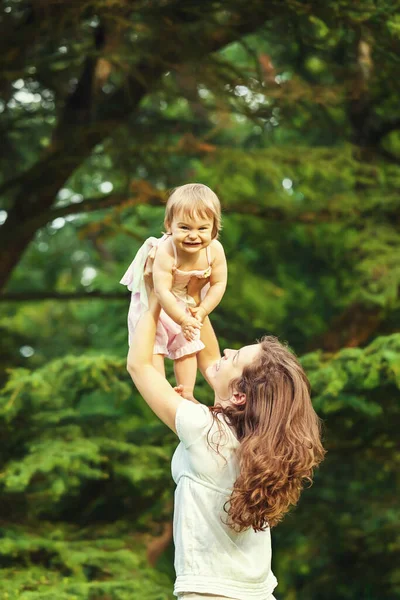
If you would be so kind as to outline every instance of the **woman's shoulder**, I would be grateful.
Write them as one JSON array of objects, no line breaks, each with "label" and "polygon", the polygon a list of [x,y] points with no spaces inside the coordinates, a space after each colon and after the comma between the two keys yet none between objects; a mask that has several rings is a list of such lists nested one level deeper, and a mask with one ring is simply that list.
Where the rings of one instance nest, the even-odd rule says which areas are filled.
[{"label": "woman's shoulder", "polygon": [[194,444],[198,444],[206,441],[207,445],[215,443],[230,447],[238,444],[237,439],[232,429],[229,425],[225,417],[222,413],[215,413],[207,406],[201,403],[194,403],[185,399],[178,407],[176,415],[176,429],[180,440],[188,448]]},{"label": "woman's shoulder", "polygon": [[[184,399],[183,399],[178,408],[180,415],[184,418],[189,420],[195,425],[202,425],[208,422],[212,421],[212,416],[210,408],[206,405],[200,402]],[[193,421],[195,417],[197,420]]]},{"label": "woman's shoulder", "polygon": [[187,448],[192,444],[208,430],[214,421],[209,407],[203,404],[184,399],[179,405],[177,409],[175,425],[178,436]]}]

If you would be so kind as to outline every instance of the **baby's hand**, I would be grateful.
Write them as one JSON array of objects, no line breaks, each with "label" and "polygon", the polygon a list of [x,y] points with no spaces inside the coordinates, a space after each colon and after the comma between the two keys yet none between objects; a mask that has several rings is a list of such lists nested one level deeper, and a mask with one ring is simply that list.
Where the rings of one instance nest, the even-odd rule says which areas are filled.
[{"label": "baby's hand", "polygon": [[196,329],[200,329],[202,327],[202,323],[196,318],[188,316],[182,321],[181,326],[184,336],[188,341],[192,341],[196,335]]},{"label": "baby's hand", "polygon": [[203,323],[204,320],[207,315],[207,313],[205,309],[201,306],[197,306],[199,307],[191,308],[190,309],[190,310],[193,316],[201,322],[199,323]]}]

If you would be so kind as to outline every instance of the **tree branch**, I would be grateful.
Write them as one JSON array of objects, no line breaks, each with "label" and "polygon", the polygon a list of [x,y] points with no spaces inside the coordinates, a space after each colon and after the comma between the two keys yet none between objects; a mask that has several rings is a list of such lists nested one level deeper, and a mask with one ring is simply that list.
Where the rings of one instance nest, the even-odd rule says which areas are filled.
[{"label": "tree branch", "polygon": [[354,303],[348,307],[332,321],[328,330],[321,335],[312,340],[308,346],[307,351],[312,351],[318,349],[322,349],[328,352],[336,352],[340,349],[346,347],[357,347],[365,343],[373,336],[380,325],[384,317],[384,312],[381,307],[376,306],[369,308],[359,303]]},{"label": "tree branch", "polygon": [[371,128],[370,137],[371,142],[375,144],[379,143],[382,138],[393,131],[400,129],[400,117],[396,117],[383,122],[374,128]]},{"label": "tree branch", "polygon": [[34,225],[36,230],[37,229],[56,219],[75,214],[81,214],[98,211],[117,206],[121,206],[125,205],[131,207],[141,204],[145,204],[151,206],[162,206],[164,203],[161,195],[156,195],[147,197],[145,203],[142,197],[133,197],[122,194],[110,194],[106,196],[88,198],[79,203],[71,204],[47,211],[42,213],[30,221],[26,221],[25,225],[30,228]]},{"label": "tree branch", "polygon": [[109,208],[127,203],[130,205],[134,205],[138,203],[135,199],[131,199],[127,196],[122,194],[110,194],[106,196],[88,198],[79,203],[70,204],[66,206],[59,207],[41,214],[35,221],[39,228],[47,223],[54,220],[54,219],[71,215],[92,212]]},{"label": "tree branch", "polygon": [[[110,194],[109,196],[88,198],[80,203],[67,205],[44,213],[40,216],[41,226],[57,218],[67,216],[73,214],[78,214],[102,210],[116,206],[120,206],[125,205],[131,207],[140,205],[159,206],[164,206],[165,203],[161,195],[147,196],[145,201],[140,196],[135,198],[117,194]],[[315,224],[332,221],[337,221],[343,219],[343,215],[340,215],[336,209],[334,214],[325,209],[320,211],[309,211],[302,214],[292,215],[278,208],[253,206],[246,205],[242,206],[224,207],[224,214],[239,214],[255,216],[268,220],[291,223]],[[35,222],[37,226],[39,223],[39,217]],[[359,217],[359,213],[355,216]]]},{"label": "tree branch", "polygon": [[123,300],[128,301],[129,295],[125,293],[111,292],[104,292],[97,290],[93,291],[87,292],[73,292],[69,293],[53,292],[30,292],[10,293],[0,294],[0,303],[11,302],[26,302],[50,300],[64,301],[75,300],[88,300],[95,299],[118,300]]},{"label": "tree branch", "polygon": [[[190,61],[197,65],[211,53],[215,52],[239,38],[256,30],[282,10],[275,4],[246,0],[235,6],[223,25],[218,18],[204,20],[204,7],[189,15],[189,25],[185,26],[186,15],[179,19],[182,4],[177,1],[178,19],[172,10],[171,20],[166,18],[159,21],[162,25],[150,27],[155,22],[153,13],[149,13],[149,30],[153,32],[153,36],[145,46],[136,48],[139,58],[137,62],[129,61],[121,72],[120,85],[113,93],[107,93],[100,87],[94,91],[92,85],[94,70],[105,42],[104,36],[100,35],[94,42],[96,52],[88,52],[84,61],[83,71],[74,91],[65,101],[63,114],[55,127],[51,144],[38,162],[19,179],[19,185],[14,194],[7,220],[2,227],[3,238],[0,247],[0,252],[7,256],[0,264],[0,289],[3,289],[26,248],[33,239],[37,229],[43,225],[47,218],[52,219],[55,215],[50,213],[58,191],[78,167],[90,154],[95,146],[114,132],[115,128],[124,123],[128,115],[135,113],[144,97],[160,79],[164,72],[175,69],[177,65]],[[216,15],[215,4],[209,0],[210,15]],[[160,45],[160,31],[166,32],[166,43]],[[59,30],[50,23],[49,35]],[[168,2],[163,8],[168,16]],[[197,20],[192,18],[198,14]]]},{"label": "tree branch", "polygon": [[1,185],[0,183],[0,195],[2,195],[7,191],[12,188],[17,186],[21,183],[23,183],[25,178],[28,171],[24,171],[22,172],[17,175],[5,180]]},{"label": "tree branch", "polygon": [[[139,205],[158,206],[165,206],[164,194],[148,186],[144,194],[139,193],[135,196],[130,196],[123,194],[110,194],[106,196],[88,198],[79,203],[71,204],[47,211],[34,218],[34,223],[29,221],[25,224],[30,228],[34,225],[37,229],[58,218],[62,218],[71,215],[88,213],[103,210],[117,206],[122,207],[134,207]],[[356,209],[344,211],[324,209],[294,214],[275,207],[261,206],[244,204],[224,207],[224,214],[240,214],[257,217],[269,221],[284,222],[290,224],[316,225],[322,223],[342,221],[347,218],[351,220],[358,220],[377,213],[372,209]],[[398,218],[398,208],[388,206],[386,211],[384,205],[378,208],[387,217]]]}]

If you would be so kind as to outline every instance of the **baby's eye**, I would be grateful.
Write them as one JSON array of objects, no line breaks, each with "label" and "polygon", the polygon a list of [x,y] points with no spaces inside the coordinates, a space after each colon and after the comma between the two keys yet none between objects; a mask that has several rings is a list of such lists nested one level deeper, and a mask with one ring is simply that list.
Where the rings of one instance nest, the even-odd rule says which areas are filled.
[{"label": "baby's eye", "polygon": [[188,230],[188,227],[186,226],[181,226],[181,229],[186,230]]}]

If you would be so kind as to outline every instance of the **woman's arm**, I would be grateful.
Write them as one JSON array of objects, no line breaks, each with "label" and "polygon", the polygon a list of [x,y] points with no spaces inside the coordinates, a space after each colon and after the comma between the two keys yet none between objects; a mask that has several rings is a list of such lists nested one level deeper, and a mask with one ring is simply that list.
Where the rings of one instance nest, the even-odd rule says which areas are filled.
[{"label": "woman's arm", "polygon": [[196,315],[200,320],[213,311],[223,298],[227,283],[227,266],[226,259],[223,247],[221,243],[217,241],[214,241],[213,248],[215,255],[213,262],[210,280],[210,288],[198,308],[202,310],[196,310]]},{"label": "woman's arm", "polygon": [[135,329],[127,360],[127,369],[139,392],[152,410],[169,428],[176,433],[175,422],[176,412],[179,405],[184,399],[177,393],[173,389],[166,379],[155,369],[152,363],[154,342],[160,310],[160,306],[154,293],[150,293],[149,298],[149,308],[141,317]]},{"label": "woman's arm", "polygon": [[[206,347],[197,354],[198,367],[203,376],[206,380],[209,383],[205,373],[208,367],[218,361],[221,357],[218,341],[209,318],[207,316],[204,320],[200,334],[200,338]],[[193,278],[189,281],[188,290],[189,295],[193,297],[196,302],[200,302],[201,290],[206,284],[204,280]],[[199,309],[198,308],[192,309],[193,313]]]},{"label": "woman's arm", "polygon": [[203,322],[203,326],[200,333],[200,338],[205,346],[197,355],[198,367],[203,376],[209,384],[209,382],[206,373],[207,368],[213,364],[221,358],[220,350],[217,338],[210,321],[209,317],[206,317]]}]

